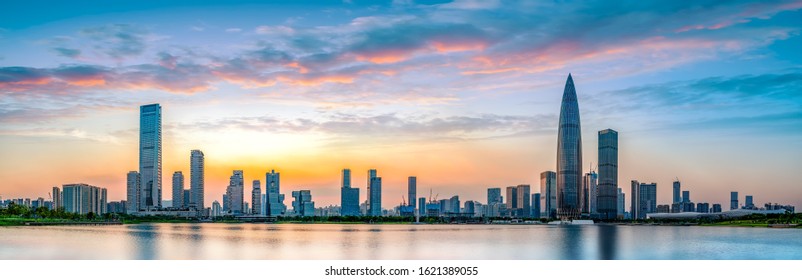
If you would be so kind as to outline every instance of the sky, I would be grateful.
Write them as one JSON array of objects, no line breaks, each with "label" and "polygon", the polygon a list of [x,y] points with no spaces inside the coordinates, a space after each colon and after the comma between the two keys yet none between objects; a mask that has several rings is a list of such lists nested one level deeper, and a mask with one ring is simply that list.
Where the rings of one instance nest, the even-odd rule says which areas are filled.
[{"label": "sky", "polygon": [[189,175],[190,149],[202,149],[206,158],[206,203],[221,199],[233,170],[244,170],[246,202],[254,179],[264,182],[266,171],[281,172],[281,188],[289,206],[292,190],[309,189],[317,207],[339,203],[341,170],[348,167],[364,201],[368,169],[376,169],[383,182],[382,204],[387,209],[402,203],[408,176],[417,176],[418,195],[486,202],[486,188],[529,184],[536,193],[540,188],[539,173],[556,169],[557,125],[561,98],[568,73],[573,75],[579,100],[585,172],[597,165],[597,131],[610,128],[619,132],[619,185],[628,195],[631,180],[657,183],[658,204],[671,203],[671,182],[678,178],[694,202],[729,204],[729,191],[752,196],[758,206],[769,202],[802,206],[802,184],[798,175],[802,159],[802,1],[431,1],[353,1],[280,1],[114,1],[103,5],[58,1],[17,1],[5,4],[0,13],[0,198],[47,197],[51,187],[71,183],[85,183],[107,188],[110,201],[125,199],[126,172],[138,169],[138,107],[156,102],[162,105],[163,153],[163,199],[171,199],[171,174],[177,170]]}]

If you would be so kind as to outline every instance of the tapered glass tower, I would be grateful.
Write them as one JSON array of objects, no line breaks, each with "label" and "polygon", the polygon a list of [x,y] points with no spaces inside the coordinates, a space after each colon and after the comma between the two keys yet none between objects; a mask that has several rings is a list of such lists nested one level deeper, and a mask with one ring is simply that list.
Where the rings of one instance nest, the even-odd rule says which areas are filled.
[{"label": "tapered glass tower", "polygon": [[570,219],[579,217],[581,208],[580,199],[582,196],[581,192],[582,176],[582,145],[581,138],[580,119],[576,91],[572,77],[569,73],[564,90],[560,113],[558,132],[557,167],[557,178],[556,178],[558,201],[558,216],[561,218],[566,218]]}]

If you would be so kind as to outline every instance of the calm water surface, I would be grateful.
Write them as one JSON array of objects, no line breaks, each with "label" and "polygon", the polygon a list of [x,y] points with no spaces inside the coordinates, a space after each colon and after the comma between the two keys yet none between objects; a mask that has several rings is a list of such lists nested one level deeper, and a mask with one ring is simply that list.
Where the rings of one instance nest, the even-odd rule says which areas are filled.
[{"label": "calm water surface", "polygon": [[525,225],[422,225],[310,224],[140,224],[136,225],[96,226],[0,227],[0,259],[287,259],[291,260],[304,259],[798,259],[802,259],[802,230],[790,229],[711,227],[631,226],[600,225],[574,226]]}]

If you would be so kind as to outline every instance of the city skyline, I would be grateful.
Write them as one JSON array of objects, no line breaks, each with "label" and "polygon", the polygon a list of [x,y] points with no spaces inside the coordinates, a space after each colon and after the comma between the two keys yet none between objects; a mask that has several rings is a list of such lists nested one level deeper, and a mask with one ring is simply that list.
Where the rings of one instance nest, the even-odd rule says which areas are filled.
[{"label": "city skyline", "polygon": [[[383,208],[395,207],[408,192],[408,176],[416,176],[418,198],[432,190],[444,197],[459,195],[460,200],[485,201],[486,188],[530,185],[533,193],[540,189],[540,172],[554,171],[559,104],[566,73],[574,74],[583,122],[583,174],[598,163],[597,132],[609,128],[618,132],[618,187],[628,193],[630,180],[657,183],[657,204],[672,204],[671,184],[677,176],[696,201],[728,206],[728,192],[751,195],[758,206],[766,202],[802,205],[802,191],[793,175],[802,157],[802,114],[800,54],[792,47],[800,44],[800,3],[792,2],[711,4],[695,10],[666,4],[635,8],[613,7],[595,3],[536,4],[510,3],[456,1],[452,3],[352,5],[309,4],[302,7],[278,7],[272,18],[245,12],[252,7],[235,5],[217,12],[209,6],[172,6],[100,8],[94,13],[69,16],[14,12],[26,9],[24,3],[10,6],[0,25],[0,89],[0,179],[0,197],[46,197],[51,187],[78,182],[108,189],[109,202],[126,199],[127,179],[145,184],[137,159],[137,107],[153,103],[161,104],[161,200],[171,196],[169,175],[181,170],[185,187],[191,176],[189,151],[198,150],[205,154],[205,194],[207,202],[221,201],[233,170],[243,170],[244,181],[261,180],[269,170],[283,173],[285,206],[292,190],[311,190],[317,206],[340,204],[340,170],[353,169],[353,187],[361,189],[360,204],[368,196],[365,170],[376,169],[381,175]],[[582,10],[610,9],[621,15],[602,20],[583,14]],[[541,17],[544,10],[564,13],[567,20]],[[575,26],[594,26],[573,39],[559,34],[575,34]],[[506,20],[487,17],[495,12],[507,15]],[[539,27],[530,31],[513,26]],[[332,9],[352,12],[331,14]],[[26,20],[12,14],[27,14]]]}]

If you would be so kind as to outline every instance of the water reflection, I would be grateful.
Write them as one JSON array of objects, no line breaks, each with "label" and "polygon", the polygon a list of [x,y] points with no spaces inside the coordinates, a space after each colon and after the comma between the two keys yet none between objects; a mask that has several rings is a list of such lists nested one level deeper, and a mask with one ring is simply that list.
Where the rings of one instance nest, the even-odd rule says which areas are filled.
[{"label": "water reflection", "polygon": [[127,232],[131,237],[136,253],[134,259],[150,260],[154,259],[158,259],[158,251],[156,244],[156,239],[160,236],[156,231],[156,227],[152,224],[139,224],[131,226]]},{"label": "water reflection", "polygon": [[562,259],[575,260],[582,259],[582,254],[581,250],[582,246],[582,233],[584,226],[577,226],[568,225],[564,226],[560,226],[562,230]]},{"label": "water reflection", "polygon": [[598,238],[599,250],[599,254],[598,259],[605,260],[613,260],[617,258],[616,254],[617,242],[617,226],[613,225],[598,225],[598,232],[599,236]]}]

